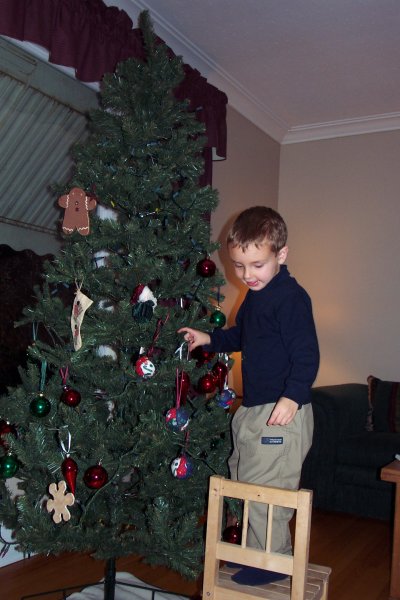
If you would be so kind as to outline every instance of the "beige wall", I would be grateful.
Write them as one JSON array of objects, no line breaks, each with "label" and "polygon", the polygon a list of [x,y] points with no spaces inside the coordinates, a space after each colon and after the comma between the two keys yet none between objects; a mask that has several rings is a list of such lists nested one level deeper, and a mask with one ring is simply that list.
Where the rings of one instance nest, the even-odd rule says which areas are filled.
[{"label": "beige wall", "polygon": [[[227,160],[214,162],[213,186],[219,191],[219,206],[212,216],[212,238],[221,242],[221,250],[212,257],[225,275],[227,283],[220,291],[226,298],[221,304],[222,309],[228,320],[228,324],[233,324],[237,309],[244,295],[245,291],[235,279],[226,254],[225,243],[227,229],[239,212],[252,205],[263,204],[278,208],[279,158],[280,148],[279,144],[266,135],[258,128],[232,108],[228,107],[227,119],[228,139]],[[240,358],[234,354],[235,364],[231,376],[230,383],[238,394],[241,394]]]},{"label": "beige wall", "polygon": [[345,382],[365,382],[368,375],[373,374],[381,378],[398,380],[400,373],[400,347],[399,324],[400,294],[400,131],[394,131],[282,146],[278,210],[285,216],[289,229],[289,269],[309,292],[313,301],[321,349],[321,365],[317,383],[321,385]]}]

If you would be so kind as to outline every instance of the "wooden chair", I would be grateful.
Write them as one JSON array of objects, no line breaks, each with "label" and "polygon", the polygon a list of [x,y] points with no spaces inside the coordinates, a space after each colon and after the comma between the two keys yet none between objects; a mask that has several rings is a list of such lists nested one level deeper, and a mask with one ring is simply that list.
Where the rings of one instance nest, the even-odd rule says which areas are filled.
[{"label": "wooden chair", "polygon": [[[287,490],[228,480],[218,476],[212,476],[210,480],[203,590],[203,600],[253,600],[257,598],[272,600],[327,600],[330,568],[308,564],[312,501],[312,492],[308,490]],[[296,519],[293,556],[271,552],[271,537],[274,506],[290,507],[296,511]],[[242,539],[241,546],[221,541],[224,501],[225,497],[244,500]],[[246,547],[248,524],[249,502],[261,502],[268,505],[268,516],[266,549],[262,550]],[[261,586],[240,585],[232,581],[231,576],[238,570],[225,566],[220,567],[220,561],[227,561],[283,573],[289,576],[281,580]]]}]

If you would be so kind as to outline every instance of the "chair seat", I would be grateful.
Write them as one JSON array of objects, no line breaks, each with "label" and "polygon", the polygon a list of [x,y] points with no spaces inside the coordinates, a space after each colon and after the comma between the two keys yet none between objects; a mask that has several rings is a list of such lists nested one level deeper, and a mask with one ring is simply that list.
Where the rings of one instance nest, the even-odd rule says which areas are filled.
[{"label": "chair seat", "polygon": [[[291,584],[291,576],[276,582],[263,585],[253,586],[239,585],[231,580],[232,575],[239,569],[227,567],[225,564],[219,571],[217,584],[214,589],[215,593],[214,600],[232,600],[233,591],[235,600],[254,600],[254,598],[260,598],[264,600],[286,600],[290,599]],[[326,597],[328,583],[331,570],[329,567],[309,564],[308,571],[306,589],[304,600],[318,600]]]}]

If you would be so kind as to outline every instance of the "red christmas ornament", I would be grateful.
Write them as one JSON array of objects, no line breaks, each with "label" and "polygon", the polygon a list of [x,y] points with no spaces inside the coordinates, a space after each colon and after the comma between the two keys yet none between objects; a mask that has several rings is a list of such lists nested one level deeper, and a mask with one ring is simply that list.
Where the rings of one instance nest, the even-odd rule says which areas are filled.
[{"label": "red christmas ornament", "polygon": [[190,379],[188,374],[184,371],[183,371],[178,374],[178,383],[177,381],[178,388],[177,392],[178,391],[180,395],[180,403],[181,405],[185,405],[187,397],[190,387]]},{"label": "red christmas ornament", "polygon": [[191,352],[191,358],[193,358],[197,361],[196,366],[201,366],[206,363],[211,361],[214,357],[216,353],[205,350],[204,350],[202,346],[198,346],[192,351]]},{"label": "red christmas ornament", "polygon": [[78,467],[75,461],[71,457],[67,456],[62,463],[61,467],[62,473],[69,488],[71,492],[75,495],[77,474],[78,472]]},{"label": "red christmas ornament", "polygon": [[11,424],[4,420],[0,420],[0,446],[1,446],[7,451],[8,449],[8,445],[2,436],[6,434],[12,433],[16,438],[17,436],[17,432],[15,426]]},{"label": "red christmas ornament", "polygon": [[242,533],[241,528],[239,524],[235,524],[237,525],[228,526],[223,532],[223,540],[226,542],[236,544],[241,544],[241,539]]},{"label": "red christmas ornament", "polygon": [[214,392],[216,388],[216,383],[215,379],[211,373],[207,373],[200,378],[198,384],[198,388],[200,392],[206,394]]},{"label": "red christmas ornament", "polygon": [[86,486],[92,489],[99,489],[105,485],[108,480],[108,476],[107,472],[102,465],[94,465],[90,467],[85,471],[83,479]]},{"label": "red christmas ornament", "polygon": [[216,271],[216,265],[209,257],[202,259],[197,265],[197,270],[198,274],[204,277],[210,277],[214,275]]},{"label": "red christmas ornament", "polygon": [[81,395],[78,391],[73,389],[66,385],[63,386],[63,391],[61,395],[60,400],[68,406],[71,407],[75,407],[80,404],[81,399]]},{"label": "red christmas ornament", "polygon": [[214,365],[212,369],[212,373],[216,380],[219,389],[221,392],[224,388],[228,371],[228,368],[226,364],[220,361],[217,361]]},{"label": "red christmas ornament", "polygon": [[153,376],[155,372],[155,367],[154,365],[147,356],[142,356],[135,362],[135,370],[138,375],[144,378],[148,378]]}]

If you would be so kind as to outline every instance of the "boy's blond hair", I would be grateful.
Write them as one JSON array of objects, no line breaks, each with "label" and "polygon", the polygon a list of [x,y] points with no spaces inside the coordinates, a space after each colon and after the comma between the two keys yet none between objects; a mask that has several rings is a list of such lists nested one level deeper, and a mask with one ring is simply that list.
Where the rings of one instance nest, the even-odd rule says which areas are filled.
[{"label": "boy's blond hair", "polygon": [[262,206],[256,206],[245,210],[236,218],[228,234],[227,240],[227,244],[234,247],[239,246],[244,252],[252,242],[258,247],[264,243],[268,243],[272,251],[276,254],[286,245],[287,237],[287,228],[283,219],[280,214],[271,208]]}]

